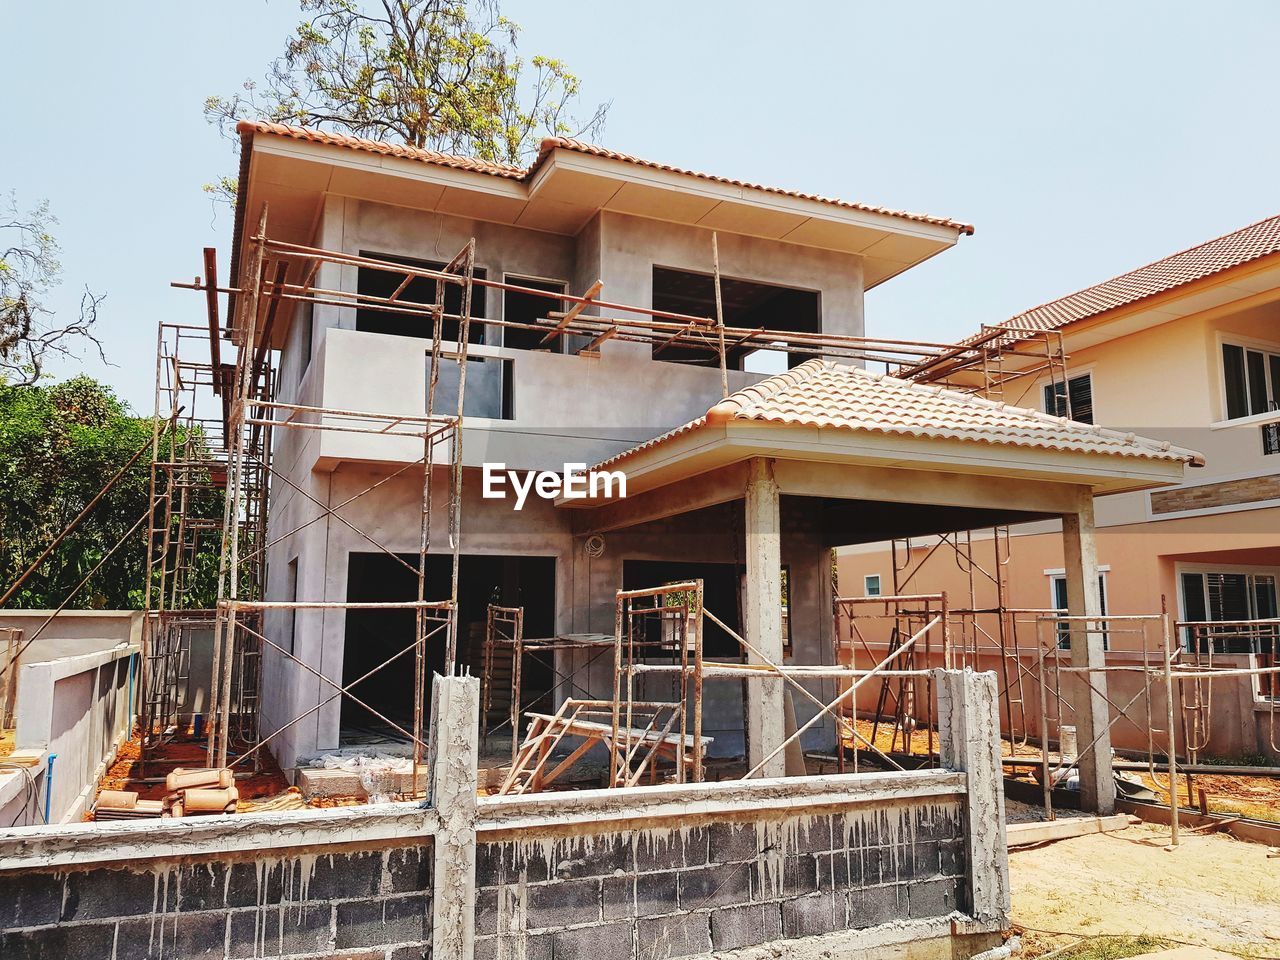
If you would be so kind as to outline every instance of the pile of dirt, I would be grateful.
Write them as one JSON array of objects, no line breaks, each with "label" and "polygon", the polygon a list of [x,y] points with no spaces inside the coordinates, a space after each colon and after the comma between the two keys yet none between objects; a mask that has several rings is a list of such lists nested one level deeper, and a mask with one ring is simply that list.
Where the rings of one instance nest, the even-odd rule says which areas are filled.
[{"label": "pile of dirt", "polygon": [[1184,835],[1180,847],[1168,851],[1168,829],[1142,823],[1117,832],[1087,836],[1009,851],[1014,925],[1023,932],[1024,956],[1035,957],[1090,937],[1149,938],[1200,945],[1258,957],[1280,957],[1280,865],[1267,857],[1267,846],[1238,840],[1226,834]]}]

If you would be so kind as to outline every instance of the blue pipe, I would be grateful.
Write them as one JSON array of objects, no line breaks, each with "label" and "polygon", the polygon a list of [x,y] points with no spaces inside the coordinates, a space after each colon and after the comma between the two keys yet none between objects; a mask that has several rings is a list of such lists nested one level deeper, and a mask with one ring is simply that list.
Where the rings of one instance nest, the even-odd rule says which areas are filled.
[{"label": "blue pipe", "polygon": [[137,655],[129,657],[128,692],[128,708],[129,714],[127,727],[128,737],[132,737],[133,733],[134,719],[136,715],[134,696],[134,679],[135,667],[138,657]]},{"label": "blue pipe", "polygon": [[45,825],[49,824],[51,813],[51,806],[53,779],[54,762],[57,757],[57,753],[50,753],[47,760],[45,806],[44,817]]}]

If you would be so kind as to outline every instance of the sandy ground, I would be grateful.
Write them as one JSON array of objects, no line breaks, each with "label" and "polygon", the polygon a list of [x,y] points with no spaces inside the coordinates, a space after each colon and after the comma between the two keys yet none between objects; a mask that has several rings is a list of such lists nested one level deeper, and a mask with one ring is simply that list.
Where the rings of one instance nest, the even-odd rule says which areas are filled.
[{"label": "sandy ground", "polygon": [[1034,957],[1072,942],[1075,938],[1045,934],[1045,930],[1094,936],[1104,934],[1147,935],[1198,944],[1251,956],[1280,958],[1280,859],[1267,859],[1267,846],[1241,841],[1222,834],[1184,836],[1178,849],[1167,851],[1168,829],[1142,824],[1113,833],[1076,838],[1010,852],[1014,925],[1024,929],[1024,956]]}]

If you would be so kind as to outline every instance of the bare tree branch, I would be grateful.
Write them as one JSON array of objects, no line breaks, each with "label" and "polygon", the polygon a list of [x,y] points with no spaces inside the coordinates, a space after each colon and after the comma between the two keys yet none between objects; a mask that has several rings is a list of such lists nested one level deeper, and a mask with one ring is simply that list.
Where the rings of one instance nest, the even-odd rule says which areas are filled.
[{"label": "bare tree branch", "polygon": [[31,386],[43,376],[45,363],[52,356],[75,356],[77,347],[90,342],[104,363],[106,359],[102,346],[93,329],[98,317],[98,309],[105,297],[84,289],[77,318],[66,322],[46,306],[47,295],[61,283],[62,266],[58,256],[60,248],[51,230],[57,222],[46,201],[41,201],[27,213],[20,213],[15,196],[11,194],[0,227],[0,243],[6,244],[0,256],[0,381]]}]

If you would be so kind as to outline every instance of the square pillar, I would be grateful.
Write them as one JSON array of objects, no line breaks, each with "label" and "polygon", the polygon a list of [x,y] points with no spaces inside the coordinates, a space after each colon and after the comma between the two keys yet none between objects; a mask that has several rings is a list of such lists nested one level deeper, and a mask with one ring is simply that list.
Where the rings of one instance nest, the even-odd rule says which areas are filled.
[{"label": "square pillar", "polygon": [[940,762],[944,768],[966,772],[966,850],[971,880],[969,914],[987,930],[1001,930],[1007,928],[1011,905],[1002,763],[1001,759],[998,687],[995,672],[977,673],[967,667],[963,670],[935,669],[934,674],[937,695]]},{"label": "square pillar", "polygon": [[[1115,807],[1115,788],[1112,766],[1109,705],[1106,698],[1107,678],[1101,668],[1105,666],[1104,637],[1098,622],[1087,624],[1090,629],[1080,629],[1077,623],[1070,632],[1070,662],[1073,668],[1089,668],[1098,672],[1072,674],[1073,681],[1063,686],[1069,691],[1074,710],[1080,754],[1078,761],[1083,809],[1102,815],[1113,814]],[[1094,506],[1091,492],[1084,491],[1077,513],[1063,515],[1064,564],[1069,616],[1099,617],[1101,613],[1094,522]]]},{"label": "square pillar", "polygon": [[453,960],[473,960],[475,947],[475,902],[478,730],[480,681],[478,677],[436,675],[433,680],[428,758],[429,794],[424,806],[434,809],[439,822],[433,841],[432,955]]},{"label": "square pillar", "polygon": [[[779,488],[774,477],[772,459],[757,458],[750,461],[745,500],[745,556],[744,637],[765,657],[777,665],[783,662],[783,640],[781,616],[781,548]],[[783,680],[776,678],[752,678],[746,682],[747,768],[753,768],[778,748],[785,738],[785,721]],[[763,777],[781,777],[785,775],[785,752],[779,751],[760,772]],[[748,653],[748,662],[763,662],[754,653]]]}]

